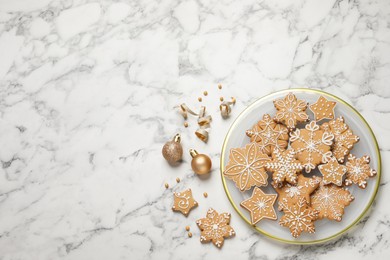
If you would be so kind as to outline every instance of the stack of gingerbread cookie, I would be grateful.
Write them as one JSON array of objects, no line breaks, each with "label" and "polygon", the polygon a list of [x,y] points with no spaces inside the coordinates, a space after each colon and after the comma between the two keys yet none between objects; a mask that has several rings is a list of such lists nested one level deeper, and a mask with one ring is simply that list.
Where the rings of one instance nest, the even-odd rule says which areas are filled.
[{"label": "stack of gingerbread cookie", "polygon": [[[293,237],[297,237],[303,232],[315,233],[314,221],[325,218],[340,222],[345,209],[355,198],[345,186],[355,184],[364,189],[367,184],[367,179],[376,175],[376,171],[370,167],[370,156],[365,156],[358,158],[349,152],[360,139],[344,121],[342,115],[336,118],[334,110],[336,103],[320,96],[316,102],[310,105],[305,100],[299,100],[294,94],[290,93],[284,98],[273,102],[277,112],[274,117],[268,114],[263,115],[262,119],[245,133],[250,139],[250,143],[243,147],[231,149],[228,163],[224,172],[225,177],[234,181],[237,188],[242,192],[248,191],[253,188],[251,197],[241,202],[241,206],[250,212],[252,225],[256,225],[262,219],[278,220],[274,205],[277,200],[277,209],[285,214],[279,219],[279,224],[289,228]],[[266,194],[260,187],[268,185],[268,174],[272,174],[272,186],[277,194]],[[308,106],[314,115],[314,120],[310,120],[306,110]],[[322,176],[316,176],[312,173],[314,169],[318,169]]]}]

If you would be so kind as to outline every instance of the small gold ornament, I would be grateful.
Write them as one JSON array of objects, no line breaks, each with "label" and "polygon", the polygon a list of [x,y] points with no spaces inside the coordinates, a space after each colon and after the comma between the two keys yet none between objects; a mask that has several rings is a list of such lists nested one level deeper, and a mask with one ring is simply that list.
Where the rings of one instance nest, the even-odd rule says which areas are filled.
[{"label": "small gold ornament", "polygon": [[194,172],[199,175],[203,175],[209,173],[211,169],[212,165],[211,159],[206,155],[204,154],[199,154],[196,150],[192,149],[190,149],[190,154],[192,157],[191,166]]},{"label": "small gold ornament", "polygon": [[171,164],[172,164],[176,163],[182,159],[183,151],[181,143],[180,145],[181,138],[180,134],[176,134],[173,139],[172,141],[168,141],[163,147],[162,152],[164,158]]}]

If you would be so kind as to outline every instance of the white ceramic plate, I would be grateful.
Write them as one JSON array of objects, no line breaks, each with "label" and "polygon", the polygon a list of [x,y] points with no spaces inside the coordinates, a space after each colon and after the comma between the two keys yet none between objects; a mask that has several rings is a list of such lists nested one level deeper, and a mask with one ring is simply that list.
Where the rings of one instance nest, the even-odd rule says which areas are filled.
[{"label": "white ceramic plate", "polygon": [[[345,208],[345,213],[341,222],[331,221],[326,219],[320,220],[315,222],[316,231],[315,234],[303,233],[296,239],[292,237],[289,229],[281,226],[277,223],[283,214],[277,210],[275,204],[275,209],[278,215],[278,220],[276,221],[265,219],[253,226],[257,231],[269,237],[286,243],[301,244],[311,244],[324,242],[334,238],[344,233],[360,220],[371,205],[376,195],[380,183],[381,167],[381,160],[380,153],[376,139],[370,127],[361,115],[349,104],[337,97],[322,91],[310,89],[291,89],[277,92],[261,98],[246,108],[233,123],[226,136],[221,155],[221,171],[222,181],[227,195],[234,208],[245,221],[250,225],[250,216],[249,212],[240,206],[241,202],[251,196],[252,190],[244,192],[240,192],[236,187],[233,181],[226,179],[222,174],[228,161],[230,148],[242,147],[250,142],[249,138],[245,135],[245,131],[249,129],[262,118],[262,115],[267,113],[274,117],[276,111],[272,101],[284,97],[290,92],[294,93],[298,99],[303,99],[311,104],[316,102],[320,95],[337,102],[335,110],[336,117],[342,115],[346,122],[356,135],[360,136],[360,140],[353,148],[352,153],[359,157],[365,155],[371,156],[371,167],[377,170],[378,174],[374,177],[369,179],[366,189],[361,189],[354,185],[348,187],[355,199],[349,206]],[[264,192],[276,194],[273,188],[269,186],[261,188]],[[306,176],[316,175],[321,176],[317,168]],[[311,111],[307,109],[310,119],[314,118]],[[268,183],[272,182],[270,173]]]}]

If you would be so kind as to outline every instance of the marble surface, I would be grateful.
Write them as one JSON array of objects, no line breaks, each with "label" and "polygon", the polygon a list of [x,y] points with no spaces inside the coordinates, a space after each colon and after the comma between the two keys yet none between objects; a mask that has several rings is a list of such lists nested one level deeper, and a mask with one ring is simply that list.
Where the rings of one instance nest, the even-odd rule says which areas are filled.
[{"label": "marble surface", "polygon": [[[390,207],[386,199],[389,195],[390,127],[390,0],[357,1],[335,0],[228,1],[190,0],[142,1],[0,0],[0,259],[267,259],[387,259],[390,255]],[[257,234],[242,221],[230,205],[222,187],[218,165],[220,152],[225,133],[236,116],[251,102],[257,98],[277,90],[295,87],[319,88],[340,96],[355,106],[367,119],[378,138],[383,160],[383,176],[377,199],[368,215],[352,230],[338,239],[322,245],[308,246],[283,245]],[[215,168],[209,178],[200,179],[190,170],[190,156],[186,153],[182,164],[174,168],[168,166],[161,156],[162,145],[177,132],[182,133],[184,149],[194,148],[211,156]],[[227,240],[221,251],[210,244],[202,245],[199,241],[199,231],[194,221],[204,216],[208,207],[233,214],[231,223],[238,236]],[[200,105],[197,99],[205,89],[210,93],[203,101],[213,118],[209,141],[206,145],[195,137],[196,119],[190,118],[188,128],[183,128],[183,120],[174,107],[183,102],[196,109]],[[191,188],[200,205],[187,218],[171,211],[172,192]],[[238,98],[230,119],[224,120],[218,115],[219,96]],[[188,239],[184,227],[190,224],[193,237]],[[218,82],[224,85],[222,91],[217,88]],[[210,196],[206,199],[201,195],[206,191]],[[170,184],[168,191],[163,187],[166,182]],[[182,178],[178,185],[175,181],[176,177]]]}]

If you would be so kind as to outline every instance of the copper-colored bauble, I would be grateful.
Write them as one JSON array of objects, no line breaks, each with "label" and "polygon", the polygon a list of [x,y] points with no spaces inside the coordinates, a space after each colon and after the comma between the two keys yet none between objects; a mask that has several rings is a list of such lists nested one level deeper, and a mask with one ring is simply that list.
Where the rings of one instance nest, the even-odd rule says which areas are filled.
[{"label": "copper-colored bauble", "polygon": [[201,175],[209,173],[211,169],[212,165],[211,159],[206,155],[204,154],[199,154],[196,150],[192,149],[190,150],[190,154],[192,157],[191,166],[193,170],[196,174]]},{"label": "copper-colored bauble", "polygon": [[176,134],[173,139],[174,140],[169,141],[163,146],[162,151],[163,157],[171,164],[172,164],[176,163],[182,159],[183,151],[182,146],[180,143],[181,139],[180,134]]}]

